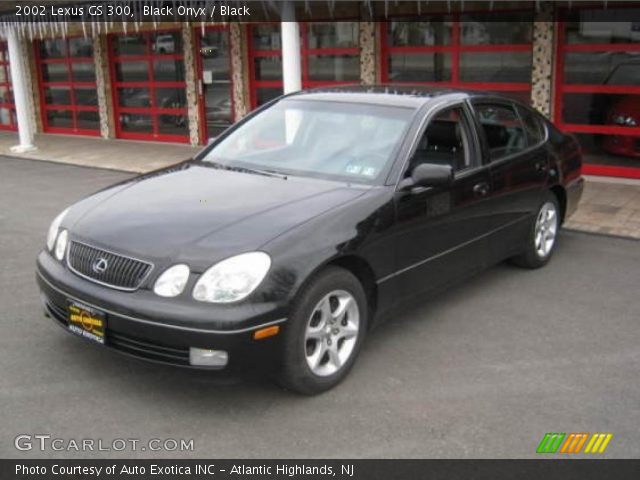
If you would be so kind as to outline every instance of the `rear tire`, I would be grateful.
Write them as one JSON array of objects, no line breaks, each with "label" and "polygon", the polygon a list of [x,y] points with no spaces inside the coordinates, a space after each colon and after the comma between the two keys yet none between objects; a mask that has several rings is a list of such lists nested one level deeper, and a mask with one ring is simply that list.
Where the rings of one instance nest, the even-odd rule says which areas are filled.
[{"label": "rear tire", "polygon": [[512,263],[520,267],[532,269],[539,268],[547,264],[554,252],[558,233],[560,226],[560,210],[559,203],[555,195],[551,192],[547,192],[537,211],[537,212],[531,223],[527,240],[526,241],[526,250],[519,256],[512,258]]},{"label": "rear tire", "polygon": [[344,379],[353,365],[360,350],[367,327],[368,314],[366,296],[358,279],[347,270],[336,267],[329,267],[318,274],[304,287],[293,304],[283,339],[283,349],[278,382],[285,388],[301,394],[310,395],[321,393],[334,387]]}]

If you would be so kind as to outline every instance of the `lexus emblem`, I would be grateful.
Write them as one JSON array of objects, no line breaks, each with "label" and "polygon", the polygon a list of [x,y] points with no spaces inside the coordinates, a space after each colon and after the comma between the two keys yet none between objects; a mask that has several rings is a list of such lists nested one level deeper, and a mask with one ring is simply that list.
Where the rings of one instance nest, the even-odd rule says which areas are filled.
[{"label": "lexus emblem", "polygon": [[98,258],[92,265],[92,269],[95,273],[100,274],[104,273],[107,269],[108,267],[108,263],[106,259],[102,258]]}]

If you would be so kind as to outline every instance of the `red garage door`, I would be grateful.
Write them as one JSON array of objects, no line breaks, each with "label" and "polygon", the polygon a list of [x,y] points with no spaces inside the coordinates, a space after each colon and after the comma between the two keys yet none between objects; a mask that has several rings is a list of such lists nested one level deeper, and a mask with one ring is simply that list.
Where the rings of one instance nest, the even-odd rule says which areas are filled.
[{"label": "red garage door", "polygon": [[17,130],[17,123],[15,113],[15,106],[11,84],[9,61],[6,42],[0,42],[0,129],[5,130]]},{"label": "red garage door", "polygon": [[230,56],[229,31],[227,26],[221,25],[208,26],[203,30],[199,27],[195,27],[196,48],[198,52],[197,58],[198,74],[198,99],[201,120],[200,131],[200,142],[206,143],[207,139],[216,137],[233,123],[235,119],[233,111],[231,65]]},{"label": "red garage door", "polygon": [[383,83],[412,83],[495,92],[529,102],[530,96],[531,69],[532,17],[530,12],[495,12],[491,14],[475,13],[431,16],[422,21],[407,21],[399,19],[382,24],[381,72]]},{"label": "red garage door", "polygon": [[640,17],[639,9],[611,8],[605,10],[577,9],[559,12],[562,21],[558,23],[558,43],[554,114],[554,120],[562,129],[576,134],[583,148],[585,156],[584,172],[588,174],[640,178],[640,23],[628,20]]},{"label": "red garage door", "polygon": [[87,135],[99,135],[100,128],[93,47],[91,38],[44,39],[35,43],[36,60],[38,69],[43,128],[45,132]]},{"label": "red garage door", "polygon": [[179,29],[126,35],[110,35],[109,42],[113,100],[116,123],[116,136],[121,138],[177,142],[189,142],[188,118],[187,114],[183,52],[181,33]]}]

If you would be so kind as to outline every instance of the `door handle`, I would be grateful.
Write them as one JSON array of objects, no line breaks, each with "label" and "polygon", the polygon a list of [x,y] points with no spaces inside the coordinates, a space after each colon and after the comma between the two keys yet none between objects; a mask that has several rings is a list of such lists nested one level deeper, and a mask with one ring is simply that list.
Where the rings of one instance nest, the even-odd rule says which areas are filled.
[{"label": "door handle", "polygon": [[481,182],[473,186],[473,191],[476,195],[481,196],[486,196],[489,192],[490,188],[488,183],[486,182]]}]

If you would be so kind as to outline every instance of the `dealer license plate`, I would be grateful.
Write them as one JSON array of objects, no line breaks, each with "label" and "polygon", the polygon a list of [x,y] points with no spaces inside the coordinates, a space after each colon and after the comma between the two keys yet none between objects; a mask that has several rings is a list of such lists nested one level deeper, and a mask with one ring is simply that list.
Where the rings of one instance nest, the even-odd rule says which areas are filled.
[{"label": "dealer license plate", "polygon": [[106,317],[104,313],[83,304],[69,300],[68,303],[68,329],[72,332],[78,335],[101,344],[105,344]]}]

